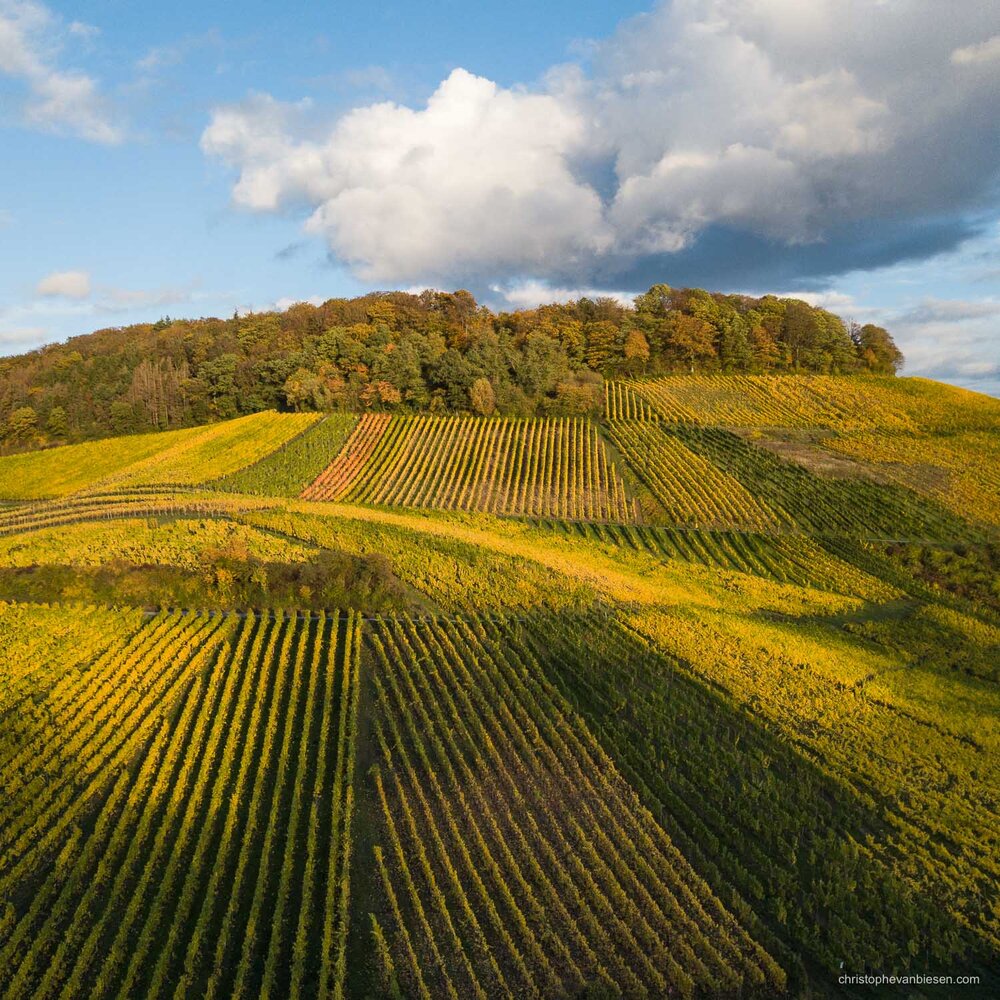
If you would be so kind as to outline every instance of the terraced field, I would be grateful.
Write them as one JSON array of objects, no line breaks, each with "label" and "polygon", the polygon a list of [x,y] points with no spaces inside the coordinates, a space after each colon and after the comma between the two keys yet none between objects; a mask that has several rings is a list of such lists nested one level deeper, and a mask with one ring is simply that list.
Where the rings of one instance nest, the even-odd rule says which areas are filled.
[{"label": "terraced field", "polygon": [[[1000,422],[995,402],[917,380],[715,377],[608,383],[606,419],[261,415],[212,427],[2,458],[0,466],[0,713],[0,997],[492,998],[497,997],[866,997],[839,977],[876,971],[975,977],[975,985],[918,986],[926,998],[1000,996],[1000,806],[1000,541],[1000,488],[994,468]],[[878,996],[911,997],[917,987],[886,985]]]}]

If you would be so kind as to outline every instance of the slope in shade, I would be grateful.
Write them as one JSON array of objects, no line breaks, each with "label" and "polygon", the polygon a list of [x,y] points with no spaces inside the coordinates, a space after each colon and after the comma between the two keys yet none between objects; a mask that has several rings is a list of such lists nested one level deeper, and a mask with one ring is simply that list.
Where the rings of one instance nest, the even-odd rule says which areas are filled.
[{"label": "slope in shade", "polygon": [[369,634],[375,687],[374,731],[380,757],[368,791],[380,838],[373,851],[386,905],[371,918],[384,989],[422,997],[565,996],[598,986],[630,996],[715,995],[774,991],[784,986],[784,973],[697,876],[576,716],[505,627],[474,617],[466,621],[377,622]]}]

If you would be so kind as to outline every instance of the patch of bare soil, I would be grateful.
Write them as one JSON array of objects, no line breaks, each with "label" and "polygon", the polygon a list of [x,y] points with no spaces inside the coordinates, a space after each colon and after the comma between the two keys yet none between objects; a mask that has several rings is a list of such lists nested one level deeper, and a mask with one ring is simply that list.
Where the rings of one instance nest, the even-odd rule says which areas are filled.
[{"label": "patch of bare soil", "polygon": [[893,478],[878,466],[824,450],[822,442],[836,436],[833,431],[822,429],[788,429],[762,430],[755,429],[742,429],[733,431],[755,445],[765,448],[785,459],[795,462],[814,474],[833,479],[856,478],[866,478],[882,484],[890,484]]}]

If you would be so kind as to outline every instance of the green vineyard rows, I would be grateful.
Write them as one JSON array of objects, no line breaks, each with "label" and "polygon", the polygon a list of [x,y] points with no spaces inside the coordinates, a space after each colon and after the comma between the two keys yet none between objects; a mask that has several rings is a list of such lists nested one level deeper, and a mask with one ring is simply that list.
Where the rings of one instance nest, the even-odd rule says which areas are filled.
[{"label": "green vineyard rows", "polygon": [[188,429],[98,441],[0,457],[0,498],[34,500],[65,496],[78,491],[152,485],[195,485],[229,475],[264,458],[317,421],[319,414],[287,414],[267,410],[226,422]]},{"label": "green vineyard rows", "polygon": [[608,435],[622,455],[627,455],[631,468],[656,499],[659,509],[652,515],[657,520],[665,518],[669,523],[697,527],[713,527],[761,531],[780,528],[783,522],[766,504],[761,502],[736,479],[720,467],[685,446],[680,439],[662,431],[659,423],[638,420],[608,422]]},{"label": "green vineyard rows", "polygon": [[376,693],[374,724],[380,757],[374,776],[384,841],[374,849],[388,907],[377,919],[387,983],[397,976],[409,996],[438,997],[564,995],[600,983],[629,995],[688,996],[782,987],[785,974],[696,875],[568,707],[501,627],[475,618],[467,622],[376,622],[370,632]]},{"label": "green vineyard rows", "polygon": [[838,478],[821,476],[725,430],[701,428],[662,428],[661,434],[677,437],[688,449],[726,472],[758,500],[777,512],[785,521],[808,533],[885,538],[941,539],[945,541],[976,540],[981,533],[934,501],[899,486],[881,484],[862,477]]},{"label": "green vineyard rows", "polygon": [[1000,404],[913,379],[715,375],[607,381],[604,418],[265,413],[209,426],[0,458],[0,885],[0,998],[355,998],[359,1000],[630,997],[863,999],[838,976],[865,972],[974,974],[981,989],[922,991],[927,1000],[1000,995],[1000,616],[997,448]]},{"label": "green vineyard rows", "polygon": [[[953,831],[971,824],[958,853],[941,850],[937,817],[943,805],[932,791],[905,805],[887,789],[917,789],[908,761],[957,757],[950,734],[930,732],[885,706],[871,705],[882,717],[867,738],[846,719],[815,754],[799,755],[788,743],[794,723],[769,727],[741,707],[740,698],[769,688],[794,700],[846,697],[835,685],[809,673],[797,685],[741,661],[738,650],[724,650],[702,635],[685,648],[691,664],[665,656],[655,640],[665,633],[649,630],[648,637],[608,618],[543,616],[523,628],[520,643],[535,656],[542,669],[593,728],[596,737],[685,856],[758,941],[789,970],[797,989],[804,989],[813,967],[891,968],[916,960],[987,965],[1000,942],[999,928],[987,902],[998,873],[986,830],[996,830],[996,811],[975,815],[971,803],[959,806],[970,814],[951,820]],[[870,763],[878,753],[883,757],[878,770],[884,790],[873,786]],[[744,690],[733,678],[744,672],[754,678]],[[519,648],[517,638],[506,636],[505,649]]]},{"label": "green vineyard rows", "polygon": [[[88,670],[38,668],[31,660],[32,644],[18,646],[20,659],[8,665],[19,682],[1,703],[0,784],[5,790],[0,827],[0,994],[7,997],[147,996],[342,996],[346,968],[359,644],[356,618],[335,615],[305,620],[161,613],[141,624],[132,613],[117,616],[117,630],[89,630],[87,615],[77,623],[96,658]],[[22,719],[24,689],[35,705],[29,723]],[[12,714],[21,724],[5,725]]]},{"label": "green vineyard rows", "polygon": [[670,376],[656,379],[616,381],[606,384],[605,415],[611,420],[659,418],[673,424],[747,428],[778,427],[789,428],[825,428],[841,431],[921,431],[950,433],[960,430],[997,429],[1000,425],[1000,402],[950,385],[923,380],[873,376],[775,375],[719,375]]},{"label": "green vineyard rows", "polygon": [[271,496],[298,496],[328,466],[331,456],[338,453],[359,420],[352,414],[327,414],[320,422],[309,426],[301,433],[256,463],[210,485],[229,492]]}]

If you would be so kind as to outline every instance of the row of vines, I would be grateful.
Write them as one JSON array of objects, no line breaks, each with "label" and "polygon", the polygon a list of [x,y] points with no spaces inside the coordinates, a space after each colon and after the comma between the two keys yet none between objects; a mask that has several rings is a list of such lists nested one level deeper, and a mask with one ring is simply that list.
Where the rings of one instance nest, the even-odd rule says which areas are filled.
[{"label": "row of vines", "polygon": [[[852,688],[810,666],[793,647],[787,653],[760,648],[751,660],[746,653],[755,639],[748,624],[745,642],[724,649],[707,626],[675,617],[636,619],[637,632],[622,623],[588,616],[544,616],[524,627],[520,640],[537,658],[547,676],[581,715],[678,848],[742,924],[789,972],[793,993],[841,968],[911,971],[966,969],[986,977],[1000,942],[1000,929],[990,902],[998,871],[989,846],[996,830],[996,807],[965,800],[962,790],[985,764],[983,753],[956,743],[953,734],[897,712],[860,684]],[[784,717],[764,710],[771,700],[787,702]],[[941,783],[948,771],[959,784],[951,790]],[[664,655],[672,643],[686,659]]]},{"label": "row of vines", "polygon": [[581,418],[549,418],[530,420],[495,418],[389,418],[383,414],[363,417],[339,456],[303,493],[303,498],[576,519],[620,521],[633,521],[633,509],[621,478],[594,425]]},{"label": "row of vines", "polygon": [[672,424],[748,428],[772,427],[824,428],[845,432],[858,431],[951,433],[957,430],[996,430],[1000,425],[1000,402],[950,385],[923,380],[873,376],[775,375],[686,375],[606,382],[605,411],[608,419],[662,419]]},{"label": "row of vines", "polygon": [[543,676],[526,647],[513,644],[507,627],[476,617],[467,620],[375,621],[369,631],[375,694],[373,727],[379,758],[372,775],[374,823],[380,832],[372,850],[381,888],[381,906],[369,917],[381,986],[388,995],[450,998],[578,995],[592,988],[631,996],[762,995],[783,989],[786,975],[690,866],[577,717]]},{"label": "row of vines", "polygon": [[0,995],[7,997],[342,997],[346,969],[360,624],[354,616],[325,615],[316,620],[161,613],[141,623],[123,614],[118,633],[91,634],[86,613],[77,618],[78,639],[95,654],[40,668],[32,659],[30,638],[8,655],[14,682],[0,709]]}]

